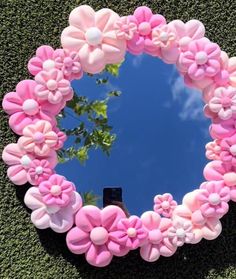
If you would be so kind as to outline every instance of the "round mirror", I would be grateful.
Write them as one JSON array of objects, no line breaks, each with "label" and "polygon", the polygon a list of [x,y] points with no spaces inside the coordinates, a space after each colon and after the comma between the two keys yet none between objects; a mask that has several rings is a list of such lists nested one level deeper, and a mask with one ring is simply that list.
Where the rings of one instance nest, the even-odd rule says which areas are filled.
[{"label": "round mirror", "polygon": [[[185,86],[182,77],[177,72],[175,66],[166,64],[160,60],[147,55],[135,56],[127,54],[125,60],[119,70],[118,76],[113,75],[106,71],[101,74],[92,76],[86,75],[83,79],[71,82],[77,96],[83,96],[90,101],[97,100],[107,100],[107,111],[108,123],[112,128],[109,133],[116,137],[109,151],[110,155],[100,149],[93,148],[88,151],[89,158],[83,165],[75,158],[58,165],[56,171],[75,183],[78,191],[86,196],[88,204],[90,199],[92,204],[96,200],[98,206],[103,207],[103,189],[107,187],[122,188],[122,199],[130,214],[138,215],[145,211],[153,209],[153,199],[156,194],[171,193],[175,201],[180,203],[184,194],[198,188],[203,180],[202,171],[206,163],[205,154],[205,145],[209,140],[208,130],[209,122],[203,115],[203,105],[200,92]],[[86,117],[80,117],[70,108],[66,107],[63,117],[60,122],[62,128],[72,129],[81,127],[81,123],[89,127],[90,123]],[[75,149],[82,144],[76,137],[76,132],[68,137],[65,147],[69,150],[73,145]],[[121,195],[118,188],[116,195]]]}]

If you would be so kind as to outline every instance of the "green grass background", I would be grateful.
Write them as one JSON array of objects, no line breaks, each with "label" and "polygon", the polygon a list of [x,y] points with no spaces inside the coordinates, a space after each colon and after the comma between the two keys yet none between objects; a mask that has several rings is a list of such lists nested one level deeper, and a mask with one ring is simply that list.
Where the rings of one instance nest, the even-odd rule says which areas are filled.
[{"label": "green grass background", "polygon": [[[230,204],[230,211],[223,219],[223,232],[215,241],[203,241],[196,245],[186,245],[170,258],[162,258],[154,263],[143,262],[136,250],[123,258],[115,258],[108,267],[101,269],[95,268],[87,264],[83,256],[72,255],[67,249],[65,243],[65,236],[54,233],[50,230],[38,231],[30,222],[30,213],[23,204],[23,196],[28,187],[16,187],[9,182],[6,175],[6,167],[1,161],[0,177],[0,278],[11,278],[18,279],[37,278],[42,279],[53,278],[66,278],[70,279],[79,278],[137,278],[151,279],[156,278],[196,279],[209,278],[236,278],[236,205]],[[1,97],[8,91],[14,90],[15,86],[20,80],[29,78],[26,67],[28,59],[33,55],[37,47],[43,44],[50,44],[55,47],[60,47],[60,33],[67,24],[68,15],[72,9],[80,4],[89,4],[96,10],[107,6],[122,15],[126,15],[133,12],[135,8],[141,5],[147,5],[155,11],[164,15],[168,21],[175,19],[181,19],[185,21],[194,18],[201,20],[206,28],[208,37],[219,45],[232,56],[236,54],[236,0],[205,0],[200,1],[194,0],[178,0],[145,1],[101,0],[87,1],[65,0],[0,0],[0,93]],[[9,143],[16,141],[16,137],[9,129],[6,115],[1,111],[0,121],[1,141],[1,149]]]}]

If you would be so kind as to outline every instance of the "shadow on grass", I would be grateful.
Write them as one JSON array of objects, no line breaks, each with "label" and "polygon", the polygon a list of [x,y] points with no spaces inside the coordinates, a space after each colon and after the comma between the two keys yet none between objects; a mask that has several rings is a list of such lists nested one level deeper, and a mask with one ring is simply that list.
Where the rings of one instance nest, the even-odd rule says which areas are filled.
[{"label": "shadow on grass", "polygon": [[[104,268],[98,268],[90,266],[86,261],[83,255],[74,255],[67,248],[65,240],[66,234],[58,234],[49,229],[43,230],[37,230],[41,243],[46,250],[48,254],[54,257],[61,256],[77,268],[78,272],[82,278],[139,278],[159,278],[163,279],[168,278],[189,278],[196,278],[201,279],[206,277],[208,273],[214,270],[219,274],[225,270],[228,266],[236,266],[236,204],[230,202],[230,210],[228,214],[221,219],[223,227],[223,231],[219,237],[212,241],[202,240],[199,244],[193,245],[186,245],[178,250],[176,254],[169,258],[162,257],[157,261],[153,263],[149,263],[142,260],[138,251],[132,251],[124,257],[119,258],[114,257],[110,265]],[[28,187],[20,187],[16,189],[16,195],[26,209],[23,198]]]}]

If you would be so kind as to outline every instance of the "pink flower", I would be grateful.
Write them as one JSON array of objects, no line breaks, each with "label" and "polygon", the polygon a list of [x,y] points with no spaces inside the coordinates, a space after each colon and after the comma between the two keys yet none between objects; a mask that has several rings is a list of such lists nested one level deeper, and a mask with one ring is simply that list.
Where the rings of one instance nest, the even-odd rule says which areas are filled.
[{"label": "pink flower", "polygon": [[212,112],[217,113],[220,119],[226,120],[232,117],[232,115],[236,113],[236,90],[232,87],[229,88],[219,87],[214,92],[213,98],[209,100],[209,108]]},{"label": "pink flower", "polygon": [[162,195],[156,195],[154,198],[154,211],[164,216],[165,217],[171,217],[172,213],[174,209],[177,205],[177,202],[174,200],[173,199],[172,195],[168,193],[166,193]]},{"label": "pink flower", "polygon": [[54,146],[55,150],[58,150],[62,148],[64,144],[64,143],[67,139],[67,135],[56,127],[55,126],[54,131],[57,135],[57,144]]},{"label": "pink flower", "polygon": [[57,114],[57,110],[55,110],[51,104],[46,101],[40,100],[36,97],[34,93],[36,82],[32,80],[24,80],[19,82],[16,88],[16,92],[11,92],[5,95],[2,104],[3,108],[10,116],[9,121],[9,125],[16,134],[22,135],[22,131],[24,127],[37,121],[43,119],[55,124],[56,122],[54,115]]},{"label": "pink flower", "polygon": [[41,120],[33,124],[29,125],[24,128],[23,131],[23,136],[21,136],[18,140],[18,142],[19,146],[27,152],[32,152],[39,156],[47,156],[50,152],[51,150],[55,149],[54,147],[56,146],[58,139],[57,134],[52,130],[52,126],[51,125],[48,121]]},{"label": "pink flower", "polygon": [[66,79],[70,80],[70,81],[74,79],[79,79],[83,76],[83,72],[81,66],[79,56],[77,52],[73,51],[71,52],[67,50],[60,49],[56,49],[53,56],[56,64],[63,73],[65,78]]},{"label": "pink flower", "polygon": [[227,213],[229,206],[228,207],[228,202],[230,199],[230,192],[228,187],[225,187],[224,181],[209,181],[211,182],[206,182],[202,184],[200,188],[204,190],[198,194],[197,198],[200,202],[200,209],[204,217],[215,217],[220,218],[225,214]]},{"label": "pink flower", "polygon": [[108,265],[111,262],[113,255],[120,256],[127,254],[128,249],[124,246],[122,247],[111,239],[110,234],[117,230],[117,224],[121,218],[125,218],[125,214],[119,207],[111,205],[106,207],[101,210],[98,207],[90,205],[82,207],[76,215],[75,220],[76,226],[69,231],[67,235],[67,244],[70,251],[76,254],[81,254],[85,253],[86,259],[90,264],[96,266],[100,267]]},{"label": "pink flower", "polygon": [[74,216],[77,211],[81,208],[82,204],[82,200],[79,194],[74,191],[71,196],[70,202],[64,207],[56,206],[52,206],[46,205],[43,201],[43,197],[40,192],[38,187],[31,187],[26,193],[24,200],[26,206],[32,210],[31,216],[31,220],[34,225],[39,229],[43,229],[50,228],[54,231],[58,233],[63,233],[69,230],[73,226],[74,222]]},{"label": "pink flower", "polygon": [[128,51],[135,55],[138,55],[144,52],[149,54],[152,55],[157,55],[158,51],[152,41],[152,30],[156,27],[162,26],[162,25],[166,24],[166,22],[165,18],[161,15],[157,14],[153,15],[152,11],[148,7],[142,6],[140,7],[139,7],[135,10],[133,15],[129,16],[128,17],[128,21],[134,23],[137,27],[137,32],[136,32],[131,40],[127,41],[127,45]]},{"label": "pink flower", "polygon": [[64,29],[61,36],[61,41],[63,48],[77,52],[80,59],[81,66],[84,71],[93,74],[101,72],[104,68],[106,64],[120,63],[124,57],[126,49],[126,40],[117,38],[116,35],[115,24],[119,18],[118,14],[109,9],[102,9],[96,12],[88,5],[83,5],[76,8],[70,13],[69,20],[70,26]]},{"label": "pink flower", "polygon": [[214,140],[214,141],[207,143],[205,147],[206,149],[206,157],[210,160],[217,160],[219,159],[220,151],[221,153],[221,148],[219,144],[219,140]]},{"label": "pink flower", "polygon": [[168,230],[172,225],[171,219],[165,218],[161,218],[159,214],[155,212],[151,211],[144,212],[141,217],[141,220],[145,229],[148,231],[148,237],[147,241],[140,249],[140,254],[143,259],[147,261],[152,262],[156,261],[161,256],[169,257],[175,253],[176,248],[170,240],[168,236]]},{"label": "pink flower", "polygon": [[[14,184],[18,185],[22,185],[26,183],[28,181],[30,182],[29,178],[27,174],[31,166],[31,162],[36,159],[35,155],[31,153],[28,153],[24,150],[20,148],[19,144],[12,143],[7,145],[4,149],[2,154],[2,158],[5,163],[10,166],[8,169],[7,174],[9,178]],[[54,168],[56,166],[57,162],[57,156],[55,151],[51,151],[49,155],[47,157],[43,158],[49,162],[49,166],[50,168]]]},{"label": "pink flower", "polygon": [[206,37],[200,39],[192,41],[188,46],[187,50],[182,52],[179,57],[178,65],[177,65],[181,72],[187,73],[188,77],[193,80],[200,80],[211,77],[215,76],[220,69],[220,55],[221,51],[218,45],[209,41]]},{"label": "pink flower", "polygon": [[55,69],[53,69],[49,71],[42,71],[38,73],[35,77],[35,81],[39,84],[35,87],[35,93],[38,98],[42,100],[48,100],[49,103],[54,104],[61,104],[61,108],[65,106],[65,102],[73,98],[73,93],[72,89],[70,85],[70,82],[63,77],[63,73],[59,70]]},{"label": "pink flower", "polygon": [[159,49],[159,55],[165,63],[176,63],[180,53],[176,39],[176,35],[174,31],[168,26],[170,25],[162,25],[164,26],[157,27],[153,29],[152,34],[152,41],[155,46]]},{"label": "pink flower", "polygon": [[236,124],[236,119],[232,118],[225,120],[223,120],[218,117],[212,120],[212,124],[210,126],[210,134],[212,138],[217,139],[224,139],[222,138],[233,136],[231,135],[235,134]]},{"label": "pink flower", "polygon": [[144,243],[147,238],[147,231],[143,228],[142,221],[136,216],[131,216],[128,218],[120,219],[117,225],[117,229],[115,232],[111,232],[110,235],[113,240],[118,243],[130,249],[131,250],[133,250],[139,247]]},{"label": "pink flower", "polygon": [[203,215],[200,209],[201,204],[198,198],[199,194],[203,191],[198,189],[185,195],[183,199],[182,204],[177,206],[174,211],[172,217],[174,223],[178,221],[189,222],[192,224],[192,232],[194,233],[194,237],[191,241],[192,244],[200,242],[202,238],[209,240],[214,239],[221,233],[222,227],[220,222],[218,218],[214,217],[210,217],[208,218]]},{"label": "pink flower", "polygon": [[234,166],[236,166],[236,134],[233,135],[233,136],[226,138],[222,139],[220,143],[221,150],[220,157],[220,158],[224,163],[231,164]]},{"label": "pink flower", "polygon": [[58,206],[63,207],[67,205],[70,201],[71,197],[71,194],[75,191],[75,187],[73,183],[68,181],[63,176],[56,174],[54,174],[50,176],[48,180],[42,181],[39,185],[39,190],[42,196],[42,200],[46,205],[53,206]]},{"label": "pink flower", "polygon": [[36,56],[35,56],[29,60],[28,65],[28,69],[31,74],[35,76],[36,75],[43,70],[46,71],[48,71],[55,68],[60,69],[60,65],[55,62],[54,54],[54,50],[51,46],[45,45],[43,45],[36,49]]},{"label": "pink flower", "polygon": [[128,16],[123,16],[116,21],[114,26],[116,31],[116,35],[118,39],[131,40],[136,32],[137,31],[137,27],[135,23],[131,22],[129,22]]},{"label": "pink flower", "polygon": [[186,51],[188,48],[188,46],[191,41],[203,38],[205,34],[205,28],[203,24],[200,21],[196,20],[191,20],[185,23],[180,20],[172,20],[168,25],[171,30],[175,33],[176,37],[176,41],[181,51]]},{"label": "pink flower", "polygon": [[226,87],[230,86],[235,87],[236,85],[236,57],[231,57],[229,58],[226,52],[222,51],[221,50],[220,61],[220,66],[221,66],[220,70],[213,78],[210,84],[204,89],[203,93],[203,97],[205,101],[206,102],[210,102],[209,101],[213,96],[215,89],[220,86],[221,87]]},{"label": "pink flower", "polygon": [[226,164],[219,160],[218,160],[208,163],[205,167],[203,173],[206,180],[210,181],[214,180],[219,181],[224,181],[225,185],[230,186],[235,186],[236,184],[236,167],[230,164]]},{"label": "pink flower", "polygon": [[48,179],[53,173],[53,171],[50,165],[49,161],[45,160],[46,159],[40,160],[36,159],[30,162],[29,169],[28,168],[27,178],[28,180],[31,185],[38,185],[43,181]]},{"label": "pink flower", "polygon": [[169,228],[168,232],[168,236],[171,240],[174,245],[180,247],[181,245],[182,247],[184,243],[190,243],[192,242],[194,238],[194,234],[192,230],[192,223],[188,221],[184,222],[183,220],[176,220],[173,224],[173,226]]}]

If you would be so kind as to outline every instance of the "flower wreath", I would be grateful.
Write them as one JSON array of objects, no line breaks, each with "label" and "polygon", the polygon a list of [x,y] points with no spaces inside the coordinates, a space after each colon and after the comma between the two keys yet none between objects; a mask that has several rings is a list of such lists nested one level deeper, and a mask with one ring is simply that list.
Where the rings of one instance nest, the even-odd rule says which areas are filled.
[{"label": "flower wreath", "polygon": [[[205,29],[202,23],[197,20],[191,20],[185,23],[177,19],[168,23],[162,15],[155,14],[147,7],[138,7],[132,15],[121,17],[111,9],[102,9],[96,12],[89,6],[83,5],[74,9],[69,16],[69,26],[64,29],[61,35],[62,48],[54,50],[51,46],[41,46],[37,49],[36,55],[28,61],[28,70],[35,78],[31,80],[24,80],[18,83],[16,90],[5,95],[2,108],[10,115],[9,124],[13,131],[20,136],[17,143],[8,144],[3,151],[2,158],[9,167],[7,173],[10,180],[17,185],[22,185],[28,182],[33,185],[26,193],[24,200],[26,206],[32,210],[31,219],[34,225],[40,229],[50,228],[58,233],[67,232],[66,240],[69,250],[76,254],[85,254],[88,262],[92,265],[101,267],[109,264],[114,256],[124,256],[131,250],[140,248],[140,254],[143,259],[150,262],[156,261],[160,256],[168,257],[174,254],[178,247],[186,243],[196,244],[203,238],[210,240],[215,238],[221,233],[221,223],[219,219],[228,211],[230,200],[236,201],[236,57],[231,58],[215,43],[204,37]],[[120,207],[111,205],[101,209],[93,205],[82,206],[82,200],[73,183],[54,171],[57,161],[56,151],[62,147],[67,136],[57,128],[55,117],[74,95],[69,81],[82,78],[84,72],[93,74],[101,72],[106,64],[119,63],[124,59],[126,50],[135,55],[146,53],[162,59],[166,63],[175,64],[187,85],[201,90],[206,104],[204,108],[205,115],[211,119],[210,134],[214,140],[206,145],[206,156],[210,161],[204,169],[205,182],[201,183],[200,188],[185,195],[181,204],[177,205],[170,194],[158,195],[154,198],[154,210],[145,212],[140,217],[134,216],[127,217]]]}]

